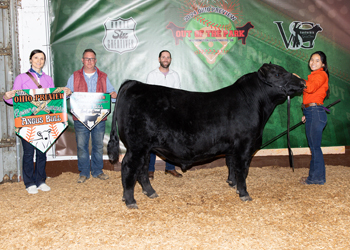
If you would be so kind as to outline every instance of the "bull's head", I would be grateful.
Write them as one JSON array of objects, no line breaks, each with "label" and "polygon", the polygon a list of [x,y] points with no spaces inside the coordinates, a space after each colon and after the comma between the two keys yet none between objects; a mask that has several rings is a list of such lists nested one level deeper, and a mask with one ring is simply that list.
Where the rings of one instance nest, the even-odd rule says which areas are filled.
[{"label": "bull's head", "polygon": [[258,71],[258,78],[265,84],[269,85],[269,86],[280,90],[284,92],[285,96],[291,96],[297,93],[301,93],[305,87],[305,81],[302,79],[285,70],[284,68],[278,65],[265,63]]}]

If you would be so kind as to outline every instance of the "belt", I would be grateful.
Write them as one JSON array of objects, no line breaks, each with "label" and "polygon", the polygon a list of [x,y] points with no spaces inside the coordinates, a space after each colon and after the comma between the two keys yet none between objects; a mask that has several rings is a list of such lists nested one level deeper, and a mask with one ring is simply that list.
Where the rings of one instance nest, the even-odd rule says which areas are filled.
[{"label": "belt", "polygon": [[302,104],[302,109],[307,108],[311,106],[321,106],[324,104],[320,103],[310,103],[306,104]]}]

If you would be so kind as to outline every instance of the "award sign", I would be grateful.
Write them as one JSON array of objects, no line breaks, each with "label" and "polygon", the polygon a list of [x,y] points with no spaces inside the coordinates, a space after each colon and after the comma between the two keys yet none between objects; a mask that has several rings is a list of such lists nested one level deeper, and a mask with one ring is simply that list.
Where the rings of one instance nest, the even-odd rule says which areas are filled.
[{"label": "award sign", "polygon": [[101,93],[79,92],[75,92],[71,95],[70,99],[71,113],[82,123],[90,130],[91,130],[110,113],[111,107],[111,98],[109,94]]},{"label": "award sign", "polygon": [[68,126],[67,117],[66,96],[62,88],[42,88],[40,89],[28,89],[18,90],[13,98],[13,103],[16,134],[31,144],[39,150],[44,153],[48,150],[66,128]]}]

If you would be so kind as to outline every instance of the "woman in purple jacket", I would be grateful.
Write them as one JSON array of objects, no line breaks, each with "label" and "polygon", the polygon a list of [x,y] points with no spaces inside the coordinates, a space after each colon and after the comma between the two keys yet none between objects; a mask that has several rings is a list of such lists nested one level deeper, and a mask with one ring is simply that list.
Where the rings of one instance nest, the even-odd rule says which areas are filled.
[{"label": "woman in purple jacket", "polygon": [[[30,143],[25,140],[21,138],[22,142],[23,150],[23,180],[27,190],[29,194],[34,194],[38,193],[38,190],[46,191],[50,191],[50,187],[45,183],[46,177],[45,167],[46,165],[46,153],[43,153],[39,150],[34,148]],[[16,90],[26,89],[49,88],[55,88],[52,78],[44,73],[42,70],[46,60],[46,56],[44,52],[40,50],[33,50],[30,55],[30,59],[31,67],[28,72],[34,78],[32,79],[27,73],[23,73],[17,76],[14,82],[13,89],[14,90],[6,92],[3,98],[8,104],[13,104],[12,98],[15,96]],[[33,159],[34,155],[34,149],[36,152],[36,165],[34,169]],[[66,94],[69,95],[71,93],[69,89],[65,89]],[[36,84],[33,79],[37,80]]]}]

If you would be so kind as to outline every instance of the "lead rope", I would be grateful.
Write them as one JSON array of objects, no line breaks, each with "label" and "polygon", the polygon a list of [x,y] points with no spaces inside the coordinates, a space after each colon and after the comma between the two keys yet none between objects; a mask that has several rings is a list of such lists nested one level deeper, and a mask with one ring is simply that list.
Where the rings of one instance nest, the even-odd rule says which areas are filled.
[{"label": "lead rope", "polygon": [[293,153],[290,146],[290,138],[289,134],[290,130],[290,96],[288,96],[287,101],[287,111],[288,115],[287,124],[287,140],[289,156],[289,160],[290,166],[293,170],[294,173],[294,166],[293,157]]}]

